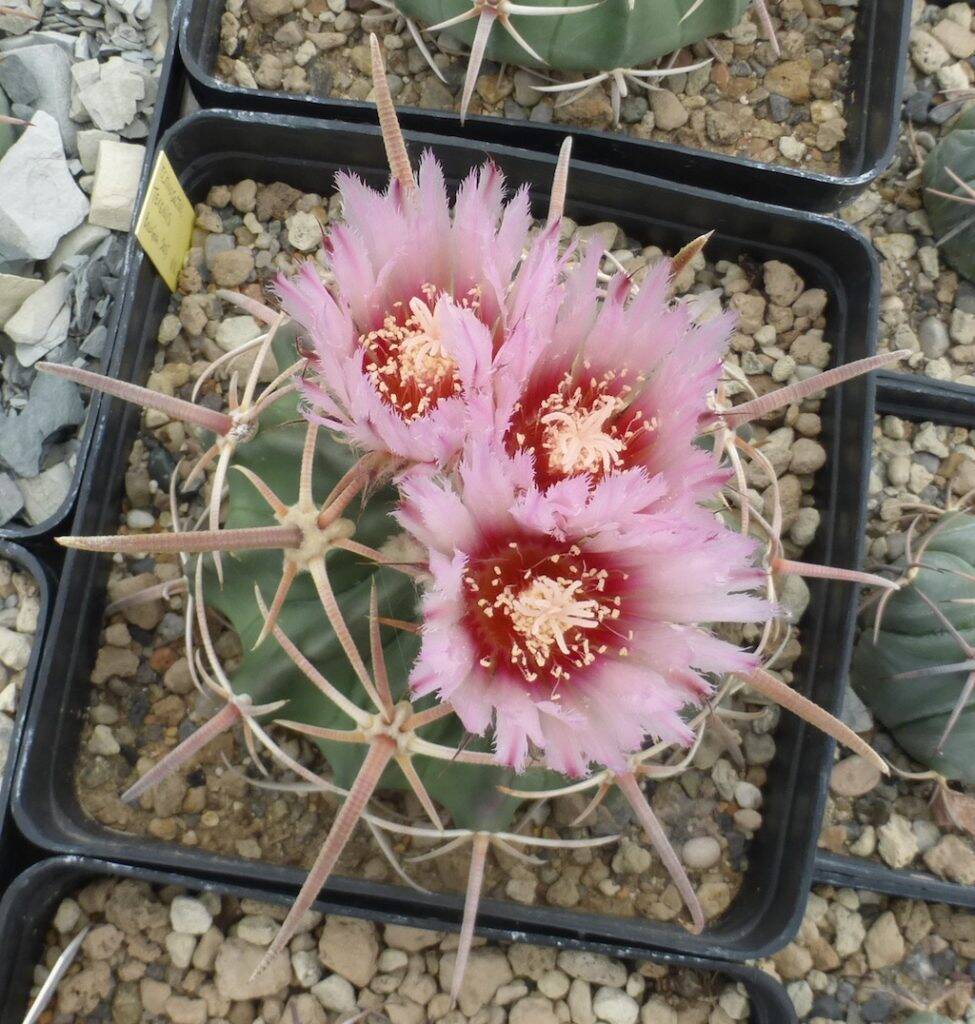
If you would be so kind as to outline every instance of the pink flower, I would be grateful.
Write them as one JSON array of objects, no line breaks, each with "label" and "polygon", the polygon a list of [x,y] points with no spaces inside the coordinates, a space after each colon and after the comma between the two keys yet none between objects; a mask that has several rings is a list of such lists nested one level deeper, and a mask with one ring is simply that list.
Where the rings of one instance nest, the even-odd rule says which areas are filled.
[{"label": "pink flower", "polygon": [[668,501],[680,495],[696,499],[712,495],[726,478],[713,454],[693,444],[710,415],[708,399],[717,382],[735,318],[727,313],[702,326],[694,325],[688,305],[669,302],[667,296],[671,269],[669,261],[658,263],[635,294],[628,277],[619,273],[609,283],[603,300],[596,280],[602,249],[592,245],[567,281],[563,296],[548,292],[533,315],[534,337],[514,336],[500,353],[493,424],[508,453],[526,452],[534,458],[536,483],[542,488],[582,472],[599,481],[608,474],[639,466],[666,479]]},{"label": "pink flower", "polygon": [[755,544],[723,526],[713,515],[695,505],[648,514],[638,510],[660,504],[668,485],[663,473],[651,478],[639,467],[610,474],[595,482],[584,475],[562,480],[542,492],[535,484],[531,459],[522,453],[512,458],[486,443],[471,443],[451,478],[414,470],[401,480],[400,523],[429,549],[431,580],[423,599],[423,643],[410,683],[416,697],[435,691],[441,700],[450,700],[465,727],[480,736],[492,728],[497,758],[521,770],[535,747],[549,767],[578,777],[593,762],[623,771],[628,754],[640,748],[646,735],[687,744],[692,736],[680,713],[712,691],[705,674],[752,671],[757,659],[714,637],[701,623],[766,619],[771,612],[767,603],[749,593],[764,577],[753,565]]},{"label": "pink flower", "polygon": [[470,403],[489,386],[493,351],[508,338],[533,300],[553,286],[558,267],[554,233],[543,234],[522,263],[531,217],[525,188],[505,204],[503,175],[489,163],[464,180],[451,207],[441,168],[430,153],[421,160],[417,189],[406,195],[394,180],[385,193],[376,192],[351,175],[338,175],[346,223],[330,227],[327,243],[334,288],[328,289],[308,262],[293,281],[278,279],[283,308],[301,325],[313,349],[312,374],[302,385],[309,416],[366,451],[387,451],[408,461],[442,465],[462,447]]}]

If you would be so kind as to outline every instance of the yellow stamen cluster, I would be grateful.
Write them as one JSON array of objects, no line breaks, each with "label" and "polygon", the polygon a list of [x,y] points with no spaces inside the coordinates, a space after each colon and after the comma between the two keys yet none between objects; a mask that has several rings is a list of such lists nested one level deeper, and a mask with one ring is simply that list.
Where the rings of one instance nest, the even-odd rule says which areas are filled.
[{"label": "yellow stamen cluster", "polygon": [[587,385],[574,382],[573,374],[567,373],[554,391],[541,404],[538,422],[543,426],[541,441],[551,471],[566,475],[582,473],[607,474],[621,467],[626,448],[642,430],[652,430],[655,424],[646,422],[638,409],[623,418],[634,392],[632,385],[618,386],[618,381],[626,376],[625,371],[607,371],[599,377],[591,376]]},{"label": "yellow stamen cluster", "polygon": [[[543,672],[553,680],[553,698],[557,699],[556,689],[560,683],[571,679],[571,669],[589,666],[608,648],[602,643],[593,644],[586,633],[620,617],[621,598],[604,594],[609,574],[605,568],[586,567],[575,562],[581,555],[580,548],[573,546],[567,555],[552,555],[547,560],[552,566],[551,573],[537,572],[535,567],[518,571],[518,581],[507,583],[505,579],[513,567],[496,564],[478,579],[471,575],[465,576],[465,584],[472,593],[481,595],[476,600],[477,609],[488,619],[503,615],[509,626],[497,635],[509,634],[511,644],[506,652],[511,664],[519,669],[527,682],[536,682]],[[496,590],[492,597],[484,596],[484,579],[489,579],[491,588]],[[494,658],[487,656],[481,660],[482,667],[493,668]]]},{"label": "yellow stamen cluster", "polygon": [[456,361],[446,352],[435,321],[436,290],[431,284],[423,287],[426,300],[416,297],[410,300],[406,316],[403,302],[396,302],[384,318],[382,327],[362,335],[359,343],[374,357],[365,363],[365,370],[375,388],[407,420],[415,420],[426,414],[444,394],[459,394],[461,387]]}]

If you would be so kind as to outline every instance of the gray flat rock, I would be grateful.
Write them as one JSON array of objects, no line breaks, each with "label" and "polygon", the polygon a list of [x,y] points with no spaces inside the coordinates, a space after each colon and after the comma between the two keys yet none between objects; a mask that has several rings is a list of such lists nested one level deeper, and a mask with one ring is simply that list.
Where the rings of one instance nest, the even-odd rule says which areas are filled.
[{"label": "gray flat rock", "polygon": [[57,123],[49,114],[38,112],[20,138],[0,160],[0,259],[45,259],[51,255],[60,239],[85,219],[90,203],[75,183],[68,170]]},{"label": "gray flat rock", "polygon": [[114,132],[107,132],[100,129],[86,129],[78,132],[78,150],[83,170],[90,175],[95,172],[100,142],[104,140],[119,141],[119,135]]},{"label": "gray flat rock", "polygon": [[46,265],[46,273],[49,277],[66,268],[66,264],[80,256],[88,256],[110,233],[107,228],[85,222],[74,229],[62,238]]},{"label": "gray flat rock", "polygon": [[24,506],[23,498],[12,477],[5,473],[0,473],[0,526],[4,526],[20,512]]},{"label": "gray flat rock", "polygon": [[9,274],[0,274],[0,328],[4,327],[8,319],[16,313],[29,296],[41,288],[44,284],[43,280]]},{"label": "gray flat rock", "polygon": [[143,74],[131,64],[116,55],[100,66],[98,80],[79,86],[77,98],[97,127],[105,131],[119,131],[126,128],[135,119],[139,104],[145,95],[145,82]]},{"label": "gray flat rock", "polygon": [[29,361],[22,358],[22,349],[46,345],[45,352],[63,342],[68,334],[66,324],[62,336],[59,320],[62,312],[66,310],[70,289],[69,274],[59,273],[26,299],[18,310],[5,324],[5,333],[16,343],[18,360],[24,365],[32,365],[42,352]]},{"label": "gray flat rock", "polygon": [[70,490],[73,474],[72,469],[65,463],[58,463],[31,479],[18,480],[17,484],[24,501],[25,515],[29,523],[35,525],[44,521],[57,512]]},{"label": "gray flat rock", "polygon": [[52,43],[44,43],[7,52],[0,64],[0,85],[13,104],[26,104],[32,111],[41,110],[51,115],[58,123],[64,148],[70,156],[77,152],[76,143],[77,127],[70,117],[72,80],[71,73],[72,60],[62,47]]}]

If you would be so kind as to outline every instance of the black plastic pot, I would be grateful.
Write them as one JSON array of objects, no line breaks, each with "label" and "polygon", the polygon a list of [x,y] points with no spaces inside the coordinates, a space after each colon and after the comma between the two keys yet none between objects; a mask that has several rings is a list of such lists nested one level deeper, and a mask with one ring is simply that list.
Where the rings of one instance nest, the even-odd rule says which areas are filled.
[{"label": "black plastic pot", "polygon": [[53,605],[54,575],[50,567],[35,554],[15,544],[0,540],[0,558],[13,564],[19,569],[26,572],[36,581],[39,590],[40,606],[37,628],[18,703],[7,763],[0,771],[0,892],[9,879],[12,849],[15,843],[15,832],[9,806],[15,768],[42,652],[46,631]]},{"label": "black plastic pot", "polygon": [[[34,966],[42,955],[45,936],[60,900],[97,879],[114,877],[143,881],[157,887],[178,886],[192,891],[211,890],[221,895],[286,905],[289,897],[262,887],[203,882],[193,877],[67,855],[40,862],[19,876],[0,903],[0,947],[8,952],[0,966],[0,1024],[20,1024],[26,1012]],[[748,1024],[796,1024],[795,1010],[782,986],[764,972],[746,966],[670,954],[650,954],[645,950],[609,945],[596,947],[588,944],[584,947],[618,959],[642,961],[719,975],[728,981],[745,985],[752,1006]],[[368,912],[320,900],[313,908],[323,913],[359,916],[380,922],[419,928],[442,929],[439,920],[422,917]],[[506,928],[478,928],[478,934],[497,942],[535,942],[522,933]],[[567,940],[549,944],[564,948],[582,948],[580,943]]]},{"label": "black plastic pot", "polygon": [[[672,250],[711,227],[718,229],[708,248],[714,258],[782,259],[792,264],[811,286],[823,287],[830,297],[828,337],[838,363],[865,356],[873,349],[879,281],[874,255],[860,235],[837,220],[755,204],[580,163],[572,170],[567,214],[581,223],[615,221],[630,235]],[[790,716],[783,716],[765,804],[766,823],[753,845],[742,892],[722,920],[697,937],[676,926],[486,900],[480,920],[488,927],[513,927],[534,934],[613,941],[737,959],[759,957],[785,944],[798,928],[808,892],[832,749],[830,740]],[[56,612],[55,641],[48,645],[15,797],[17,819],[25,834],[41,847],[296,887],[304,876],[296,869],[219,856],[111,832],[82,813],[73,789],[73,768],[101,623],[107,560],[69,551]],[[191,199],[202,199],[212,185],[240,180],[285,181],[302,190],[328,191],[336,168],[349,168],[375,184],[387,180],[381,138],[374,127],[211,111],[198,113],[174,125],[161,142]],[[872,383],[861,380],[832,394],[823,408],[824,440],[833,456],[818,478],[816,496],[824,520],[811,559],[843,566],[859,566],[873,404]],[[797,670],[797,684],[823,706],[835,711],[841,699],[854,628],[855,594],[848,586],[820,581],[812,584],[812,601],[804,627],[806,655]],[[74,533],[101,534],[115,531],[127,459],[138,422],[137,411],[111,401],[100,415],[100,444],[87,470]],[[142,381],[152,363],[157,327],[170,295],[145,259],[136,254],[125,298],[126,311],[116,376]],[[415,135],[407,137],[413,152],[431,145],[454,184],[489,154],[513,183],[528,183],[536,209],[542,209],[556,159],[550,156]],[[430,915],[451,923],[460,915],[460,896],[421,896],[398,887],[336,877],[328,886],[329,898],[379,912]]]},{"label": "black plastic pot", "polygon": [[[975,887],[943,880],[923,870],[896,870],[879,861],[820,850],[816,856],[814,876],[816,882],[838,885],[975,909]],[[975,428],[975,388],[902,373],[882,373],[878,375],[876,403],[878,414],[888,414],[909,420]]]},{"label": "black plastic pot", "polygon": [[[177,43],[182,0],[177,0],[170,18],[170,38],[161,69],[156,103],[145,142],[146,158],[142,171],[136,209],[140,208],[142,195],[152,167],[152,159],[160,133],[174,120],[184,79],[182,73]],[[93,393],[89,397],[89,404],[81,434],[71,486],[57,511],[47,519],[35,525],[11,524],[0,528],[0,538],[22,541],[49,536],[69,520],[75,508],[86,463],[96,440],[97,423],[102,400],[100,395]],[[114,360],[122,302],[121,292],[116,298],[107,326],[108,336],[99,368],[100,372],[109,372]],[[133,246],[128,245],[120,274],[121,281],[127,280],[132,273]]]},{"label": "black plastic pot", "polygon": [[[816,211],[833,211],[850,201],[886,168],[894,153],[900,116],[903,68],[910,25],[911,0],[860,0],[844,114],[848,122],[848,136],[841,147],[841,172],[835,175],[795,169],[658,142],[640,140],[625,134],[486,116],[472,116],[461,126],[458,114],[406,106],[399,112],[405,127],[432,134],[470,137],[492,143],[556,154],[565,136],[572,135],[576,158],[636,173],[651,174],[690,186],[716,189],[760,202]],[[187,0],[180,32],[180,48],[191,88],[203,107],[226,107],[372,123],[375,109],[371,103],[297,95],[281,91],[243,89],[220,81],[214,75],[224,4],[218,0]]]},{"label": "black plastic pot", "polygon": [[876,861],[820,851],[815,858],[814,883],[875,892],[933,903],[941,903],[960,907],[975,908],[975,886],[967,886],[944,881],[922,871],[894,870]]}]

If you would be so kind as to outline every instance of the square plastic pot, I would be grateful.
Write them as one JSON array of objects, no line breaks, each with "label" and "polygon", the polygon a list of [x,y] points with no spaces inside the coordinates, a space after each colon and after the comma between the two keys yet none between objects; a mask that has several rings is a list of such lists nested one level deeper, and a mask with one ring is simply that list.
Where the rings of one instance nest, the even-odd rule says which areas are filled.
[{"label": "square plastic pot", "polygon": [[[879,892],[911,899],[918,899],[961,907],[975,908],[975,887],[943,880],[923,870],[895,870],[880,861],[819,850],[816,856],[814,876],[816,882]],[[925,421],[975,429],[975,388],[948,382],[932,381],[924,377],[899,373],[880,373],[877,378],[877,413],[920,422]]]},{"label": "square plastic pot", "polygon": [[[0,947],[7,951],[0,965],[0,1024],[21,1024],[27,1011],[34,967],[43,952],[45,936],[61,900],[89,883],[103,878],[135,879],[157,887],[178,886],[195,893],[207,889],[220,895],[286,905],[289,897],[261,886],[208,882],[180,873],[161,871],[65,855],[37,863],[17,878],[0,904]],[[645,950],[610,945],[594,946],[566,940],[551,944],[565,949],[587,948],[617,959],[647,961],[672,967],[717,974],[727,981],[744,985],[750,1000],[749,1024],[795,1024],[797,1015],[782,985],[760,970],[742,965],[669,954],[650,954]],[[371,912],[320,900],[313,908],[322,913],[364,917],[380,923],[442,930],[437,919]],[[480,929],[476,933],[496,942],[535,942],[522,933],[503,927]]]},{"label": "square plastic pot", "polygon": [[[556,154],[566,135],[573,136],[575,157],[634,173],[651,174],[690,186],[715,189],[765,203],[817,211],[833,211],[851,201],[890,164],[895,148],[900,117],[903,70],[910,27],[911,0],[861,0],[858,10],[844,112],[849,132],[841,147],[840,172],[835,174],[807,171],[653,141],[642,140],[620,133],[478,115],[469,117],[462,126],[457,113],[410,107],[399,111],[404,126],[417,131],[476,139],[486,142]],[[179,45],[191,88],[203,107],[225,107],[371,123],[376,111],[372,103],[298,95],[261,89],[244,89],[221,81],[214,75],[224,4],[219,0],[185,0]]]},{"label": "square plastic pot", "polygon": [[[571,171],[567,214],[580,223],[615,221],[631,236],[673,250],[704,231],[717,228],[708,250],[712,258],[780,259],[793,265],[810,287],[823,287],[829,296],[828,337],[837,364],[865,356],[873,350],[880,277],[872,251],[860,235],[837,220],[755,204],[581,163]],[[808,893],[833,747],[826,737],[785,714],[776,736],[777,750],[764,803],[765,823],[751,847],[743,888],[725,916],[697,937],[675,925],[485,900],[479,919],[488,927],[513,927],[534,935],[578,937],[677,950],[698,955],[740,959],[759,957],[784,945],[799,927]],[[35,844],[50,850],[142,862],[200,874],[262,880],[296,889],[304,875],[297,869],[202,853],[182,846],[120,835],[85,816],[74,793],[73,772],[104,607],[108,561],[72,550],[66,557],[52,642],[47,648],[14,798],[18,823]],[[381,138],[374,127],[238,113],[200,112],[176,124],[161,142],[192,201],[202,200],[212,185],[241,180],[284,181],[301,190],[328,191],[335,170],[347,167],[374,184],[387,180]],[[845,567],[859,566],[873,410],[872,382],[860,379],[831,394],[822,408],[823,436],[830,458],[818,475],[814,497],[823,519],[810,559]],[[814,580],[811,604],[803,625],[804,657],[797,667],[797,686],[830,711],[839,707],[852,644],[856,596],[849,586]],[[87,470],[74,533],[103,535],[116,529],[129,450],[138,425],[138,412],[113,400],[104,403],[99,424],[99,444]],[[117,376],[142,382],[152,364],[157,327],[169,301],[169,292],[144,258],[136,254],[127,288]],[[488,155],[504,170],[510,184],[528,183],[535,210],[543,207],[555,163],[554,157],[451,139],[411,135],[407,140],[414,154],[430,145],[454,185]],[[396,886],[336,877],[327,886],[329,899],[391,913],[431,915],[448,923],[458,920],[463,899],[455,894],[422,896]]]}]

